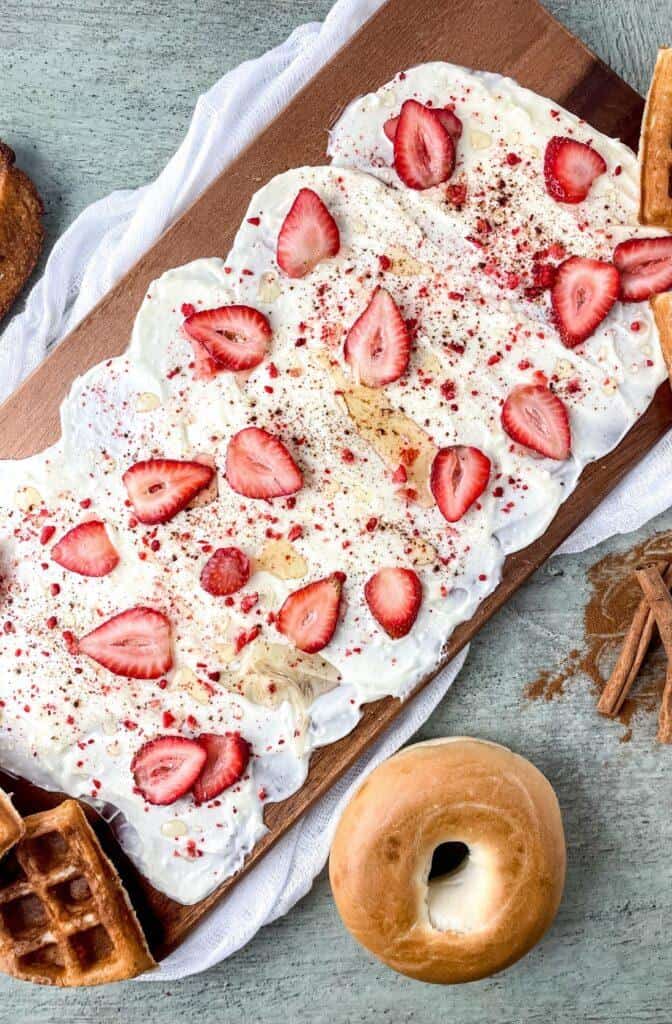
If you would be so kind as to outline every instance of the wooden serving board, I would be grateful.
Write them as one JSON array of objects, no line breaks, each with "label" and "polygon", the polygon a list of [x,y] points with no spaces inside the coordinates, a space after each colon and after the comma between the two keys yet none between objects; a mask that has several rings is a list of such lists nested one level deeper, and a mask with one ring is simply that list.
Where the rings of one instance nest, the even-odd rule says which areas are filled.
[{"label": "wooden serving board", "polygon": [[[130,336],[133,321],[150,282],[168,269],[198,257],[227,254],[253,191],[276,174],[297,165],[326,163],[327,131],[350,99],[376,88],[402,69],[429,60],[443,60],[511,75],[522,84],[552,98],[599,129],[637,148],[643,99],[574,38],[534,0],[390,0],[180,218],[0,409],[0,456],[17,458],[32,454],[58,438],[58,407],[74,377],[103,359],[123,352]],[[588,515],[615,484],[672,425],[672,397],[668,385],[662,385],[652,405],[614,452],[586,469],[579,484],[542,538],[507,559],[500,586],[483,602],[472,619],[453,632],[444,664],[454,657],[479,629]],[[267,835],[255,848],[243,870],[248,870],[338,778],[403,709],[399,701],[390,698],[367,705],[358,728],[340,741],[314,753],[306,785],[291,798],[266,808]],[[188,930],[237,882],[237,875],[200,903],[185,908],[158,892],[133,869],[101,824],[100,835],[121,869],[157,957],[161,957],[181,942]],[[33,811],[57,802],[59,798],[20,781],[4,779],[22,812]]]}]

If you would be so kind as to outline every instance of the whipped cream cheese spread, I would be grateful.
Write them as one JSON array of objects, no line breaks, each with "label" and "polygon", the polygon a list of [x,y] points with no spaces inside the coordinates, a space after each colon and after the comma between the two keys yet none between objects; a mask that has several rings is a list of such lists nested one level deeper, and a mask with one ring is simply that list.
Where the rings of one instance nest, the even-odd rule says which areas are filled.
[{"label": "whipped cream cheese spread", "polygon": [[[75,382],[62,408],[62,438],[53,448],[22,461],[0,463],[0,629],[0,762],[9,770],[92,802],[113,820],[121,842],[148,880],[179,902],[194,903],[237,870],[264,831],[263,803],[283,799],[302,785],[312,749],[347,734],[358,721],[362,704],[388,694],[403,697],[439,663],[448,637],[498,583],[505,556],[542,534],[588,462],[612,450],[648,405],[666,373],[648,303],[617,303],[587,341],[572,350],[564,346],[551,317],[548,291],[539,286],[540,269],[573,254],[609,260],[617,242],[648,233],[636,226],[637,172],[631,151],[507,79],[436,63],[413,69],[348,107],[330,137],[331,167],[290,169],[255,194],[227,259],[203,259],[167,272],[149,287],[124,356],[101,363]],[[165,806],[148,803],[135,786],[130,762],[140,747],[156,735],[239,732],[253,754],[240,781],[201,805],[188,794]],[[407,98],[453,108],[464,126],[451,181],[420,192],[404,187],[392,166],[393,149],[382,127]],[[171,622],[173,666],[161,679],[124,679],[77,651],[76,640],[119,612],[137,605],[159,609]],[[272,332],[268,356],[251,370],[199,378],[183,323],[191,313],[231,304],[249,305],[267,316]],[[413,339],[408,372],[382,389],[362,386],[343,357],[343,340],[379,285],[392,294]],[[206,459],[217,468],[217,491],[158,526],[144,526],[134,515],[121,476],[134,463],[150,458]],[[230,488],[223,470],[231,436],[252,425],[281,438],[304,476],[298,493],[266,501],[244,497]],[[569,411],[572,457],[559,463],[513,443],[500,424],[502,403],[514,386],[549,383]],[[276,261],[277,235],[300,189],[317,192],[339,227],[340,250],[301,278],[286,277]],[[319,654],[300,654],[276,627],[276,613],[290,592],[333,573],[344,573],[343,602],[334,637]],[[457,444],[477,446],[492,462],[486,491],[458,522],[445,522],[426,484],[428,469],[438,449]],[[591,142],[608,164],[584,203],[559,205],[544,189],[543,153],[555,134]],[[385,565],[412,568],[422,580],[422,605],[412,630],[400,640],[391,639],[366,607],[364,584]],[[99,579],[68,571],[50,559],[50,545],[79,522],[102,519],[120,563]],[[242,549],[253,564],[249,582],[231,598],[215,597],[200,585],[200,572],[213,549],[233,545]]]}]

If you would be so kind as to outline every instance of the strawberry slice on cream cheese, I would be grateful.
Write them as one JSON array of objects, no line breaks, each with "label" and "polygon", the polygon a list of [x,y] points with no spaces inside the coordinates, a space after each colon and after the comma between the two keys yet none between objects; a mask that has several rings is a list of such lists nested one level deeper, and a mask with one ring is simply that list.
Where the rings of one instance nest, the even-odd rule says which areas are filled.
[{"label": "strawberry slice on cream cheese", "polygon": [[382,387],[399,379],[407,371],[410,357],[411,341],[408,329],[398,307],[389,292],[382,288],[377,288],[368,305],[349,330],[344,347],[344,357],[361,383],[369,387]]},{"label": "strawberry slice on cream cheese", "polygon": [[260,428],[248,426],[232,437],[228,445],[226,459],[226,477],[231,489],[249,498],[266,499],[294,494],[303,486],[303,476],[285,445],[275,436]]},{"label": "strawberry slice on cream cheese", "polygon": [[561,263],[557,270],[551,291],[552,310],[563,342],[568,348],[573,348],[588,339],[607,316],[618,299],[621,285],[618,271],[612,263],[583,257],[573,256]]},{"label": "strawberry slice on cream cheese", "polygon": [[213,734],[201,734],[197,741],[206,752],[206,760],[199,776],[193,787],[193,795],[197,803],[203,803],[213,799],[240,780],[247,768],[250,756],[250,745],[239,732],[229,732],[223,735]]},{"label": "strawberry slice on cream cheese", "polygon": [[367,581],[364,591],[367,604],[374,617],[392,639],[399,639],[407,635],[415,623],[422,601],[422,583],[417,573],[410,569],[393,567],[380,569]]},{"label": "strawberry slice on cream cheese", "polygon": [[488,484],[491,468],[490,459],[480,450],[472,446],[457,445],[441,449],[437,454],[431,467],[430,486],[440,511],[447,521],[453,523],[459,521],[484,491]]},{"label": "strawberry slice on cream cheese", "polygon": [[272,333],[268,319],[256,309],[245,305],[231,305],[195,312],[185,319],[183,329],[193,342],[196,359],[196,377],[212,376],[212,368],[236,372],[250,370],[262,362],[268,350]]},{"label": "strawberry slice on cream cheese", "polygon": [[155,679],[164,675],[172,667],[171,638],[171,623],[164,614],[152,608],[139,606],[119,613],[80,639],[78,645],[80,651],[116,675],[137,679]]},{"label": "strawberry slice on cream cheese", "polygon": [[195,740],[176,735],[160,736],[145,743],[136,753],[130,765],[136,788],[148,803],[156,805],[169,805],[191,790],[205,766],[208,755],[205,746]]},{"label": "strawberry slice on cream cheese", "polygon": [[136,516],[144,524],[153,525],[167,522],[186,507],[197,494],[209,485],[215,472],[211,465],[195,461],[182,461],[170,459],[152,459],[139,462],[130,467],[123,475],[123,481]]},{"label": "strawberry slice on cream cheese", "polygon": [[72,572],[91,577],[104,577],[119,564],[119,555],[111,542],[104,524],[97,520],[89,520],[74,527],[65,534],[51,549],[52,560]]},{"label": "strawberry slice on cream cheese", "polygon": [[311,654],[320,651],[332,640],[337,624],[345,575],[337,572],[323,579],[313,582],[289,595],[279,611],[276,628],[284,635],[301,651]]},{"label": "strawberry slice on cream cheese", "polygon": [[403,183],[413,190],[425,190],[448,180],[454,171],[455,163],[455,143],[437,111],[409,98],[403,104],[394,136],[394,167]]},{"label": "strawberry slice on cream cheese", "polygon": [[303,188],[299,192],[282,224],[277,241],[277,262],[282,271],[291,278],[302,278],[311,271],[321,262],[337,255],[340,248],[340,234],[335,220],[320,197],[311,189]]},{"label": "strawberry slice on cream cheese", "polygon": [[607,165],[603,157],[591,146],[568,137],[555,136],[547,144],[544,161],[544,172],[546,189],[553,199],[560,203],[577,204],[585,200],[594,181],[607,171]]},{"label": "strawberry slice on cream cheese", "polygon": [[629,239],[616,246],[613,256],[613,262],[620,274],[620,296],[623,302],[637,302],[646,300],[652,296],[672,289],[672,235],[650,238]]},{"label": "strawberry slice on cream cheese", "polygon": [[571,455],[571,433],[568,414],[565,405],[549,388],[542,385],[522,385],[513,389],[505,401],[502,410],[502,425],[509,436],[516,442],[546,457],[556,460],[565,460]]}]

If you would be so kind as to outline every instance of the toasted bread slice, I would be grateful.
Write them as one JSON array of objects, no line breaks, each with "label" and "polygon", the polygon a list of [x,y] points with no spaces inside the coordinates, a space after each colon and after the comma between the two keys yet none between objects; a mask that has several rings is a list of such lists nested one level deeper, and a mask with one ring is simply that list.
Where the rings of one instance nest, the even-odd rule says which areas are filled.
[{"label": "toasted bread slice", "polygon": [[10,147],[0,141],[0,321],[8,311],[34,269],[42,248],[44,232],[41,220],[43,204],[31,179],[14,165],[15,155]]},{"label": "toasted bread slice", "polygon": [[647,98],[642,127],[639,156],[640,164],[640,204],[639,219],[642,224],[672,229],[672,48],[661,48],[658,54]]}]

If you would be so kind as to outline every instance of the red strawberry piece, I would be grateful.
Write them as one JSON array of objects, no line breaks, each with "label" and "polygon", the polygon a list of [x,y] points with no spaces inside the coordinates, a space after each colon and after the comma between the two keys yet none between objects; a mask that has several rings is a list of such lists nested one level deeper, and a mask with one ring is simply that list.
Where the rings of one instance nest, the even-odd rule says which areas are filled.
[{"label": "red strawberry piece", "polygon": [[453,139],[442,123],[436,111],[413,100],[408,100],[403,103],[394,139],[394,166],[401,180],[410,188],[420,190],[429,188],[449,179],[455,167],[455,145]]},{"label": "red strawberry piece", "polygon": [[490,459],[478,448],[460,445],[442,448],[437,454],[432,465],[430,480],[430,487],[441,513],[448,522],[458,522],[486,488],[489,478],[491,467]]},{"label": "red strawberry piece", "polygon": [[672,236],[659,236],[661,237],[631,239],[616,245],[613,256],[613,263],[620,272],[621,288],[621,299],[628,302],[641,301],[672,288]]},{"label": "red strawberry piece", "polygon": [[167,805],[172,803],[191,789],[203,769],[207,759],[207,751],[198,741],[179,736],[159,736],[145,743],[136,753],[131,763],[131,770],[137,788],[148,802],[155,805]]},{"label": "red strawberry piece", "polygon": [[545,151],[544,172],[547,191],[555,201],[572,204],[580,203],[586,198],[593,182],[596,178],[607,171],[606,163],[600,154],[589,145],[567,137],[554,136],[548,143]]},{"label": "red strawberry piece", "polygon": [[206,753],[206,762],[193,788],[193,794],[197,803],[203,803],[212,799],[237,782],[242,777],[248,764],[250,753],[249,743],[238,733],[229,732],[223,735],[213,734],[201,734],[197,740]]},{"label": "red strawberry piece", "polygon": [[153,679],[163,676],[172,666],[170,622],[164,614],[148,607],[136,606],[116,615],[79,640],[79,650],[115,674],[137,679]]},{"label": "red strawberry piece", "polygon": [[123,480],[136,516],[142,523],[150,525],[166,522],[188,505],[195,495],[209,485],[214,474],[213,467],[194,461],[183,461],[168,459],[151,459],[136,463],[124,473]]},{"label": "red strawberry piece", "polygon": [[[260,312],[252,307],[244,305],[231,305],[197,312],[186,318],[183,327],[188,336],[202,348],[218,368],[234,371],[248,370],[258,365],[266,355],[271,337],[271,329],[268,319]],[[197,374],[206,372],[205,358],[199,348],[195,349]]]},{"label": "red strawberry piece", "polygon": [[355,372],[360,382],[369,387],[382,387],[400,378],[407,370],[410,356],[411,340],[405,321],[391,295],[384,288],[377,288],[374,292],[368,306],[351,327],[345,341],[344,356]]},{"label": "red strawberry piece", "polygon": [[512,390],[506,400],[502,409],[502,425],[507,434],[516,442],[544,456],[557,460],[565,460],[571,455],[571,434],[568,414],[565,405],[550,389],[542,385],[520,385]]},{"label": "red strawberry piece", "polygon": [[337,624],[343,584],[345,577],[343,573],[334,573],[327,577],[312,583],[294,592],[287,597],[278,614],[277,625],[278,630],[290,639],[297,648],[307,653],[316,653],[326,646],[332,638]]},{"label": "red strawberry piece", "polygon": [[209,593],[215,596],[224,596],[232,594],[241,589],[248,582],[250,575],[250,563],[248,557],[239,549],[235,547],[217,549],[208,560],[201,571],[200,580],[201,586]]},{"label": "red strawberry piece", "polygon": [[414,625],[422,600],[422,586],[418,575],[412,570],[404,568],[382,568],[367,581],[364,590],[366,602],[373,616],[391,638],[397,639],[406,635]]},{"label": "red strawberry piece", "polygon": [[228,445],[226,459],[226,478],[232,489],[238,493],[250,498],[266,499],[295,493],[302,487],[303,481],[302,475],[287,448],[277,437],[260,428],[248,426],[232,437]]},{"label": "red strawberry piece", "polygon": [[586,340],[606,317],[619,296],[620,288],[619,272],[613,264],[588,258],[573,256],[559,264],[551,291],[551,299],[555,320],[563,342],[567,347],[572,348]]},{"label": "red strawberry piece", "polygon": [[103,523],[95,519],[79,524],[66,533],[51,549],[51,558],[64,568],[84,576],[101,577],[112,571],[119,562],[119,555],[110,540]]},{"label": "red strawberry piece", "polygon": [[277,261],[280,268],[291,278],[301,278],[311,271],[323,260],[336,256],[340,248],[340,236],[337,224],[321,198],[311,189],[303,188],[299,192],[282,224],[277,241]]},{"label": "red strawberry piece", "polygon": [[[463,127],[461,121],[450,107],[440,108],[432,108],[425,105],[426,109],[433,110],[448,133],[456,144],[462,134]],[[400,116],[398,115],[385,121],[383,128],[385,135],[393,143],[395,138]]]}]

